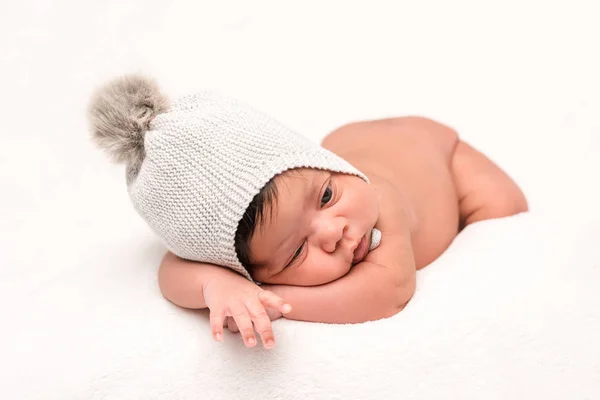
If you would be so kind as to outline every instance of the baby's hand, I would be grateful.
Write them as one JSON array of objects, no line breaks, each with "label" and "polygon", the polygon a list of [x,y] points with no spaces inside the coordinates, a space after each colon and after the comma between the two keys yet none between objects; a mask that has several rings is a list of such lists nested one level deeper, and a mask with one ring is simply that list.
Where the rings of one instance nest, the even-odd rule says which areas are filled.
[{"label": "baby's hand", "polygon": [[[206,304],[210,310],[210,321],[213,338],[218,341],[223,340],[223,328],[226,322],[232,331],[239,330],[247,347],[252,347],[256,345],[255,328],[261,337],[264,347],[272,348],[275,342],[270,320],[279,318],[283,314],[291,311],[291,306],[278,296],[271,292],[263,289],[251,282],[240,276],[238,279],[213,279],[204,286],[204,296]],[[226,318],[234,321],[230,326]]]},{"label": "baby's hand", "polygon": [[[239,329],[233,317],[227,317],[224,323],[224,327],[226,327],[233,333],[238,333]],[[266,311],[268,316],[271,322],[272,321],[277,320],[283,316],[281,312],[272,308],[266,308]]]}]

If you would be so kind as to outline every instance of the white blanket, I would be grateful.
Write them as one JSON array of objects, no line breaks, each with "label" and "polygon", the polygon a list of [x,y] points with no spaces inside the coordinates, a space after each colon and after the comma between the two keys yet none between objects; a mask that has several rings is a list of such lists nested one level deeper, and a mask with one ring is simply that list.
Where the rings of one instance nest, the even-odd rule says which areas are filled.
[{"label": "white blanket", "polygon": [[227,334],[223,343],[212,342],[206,313],[180,310],[161,299],[156,285],[155,266],[161,254],[151,249],[143,260],[118,273],[122,265],[88,270],[69,270],[27,290],[26,301],[8,310],[9,331],[2,331],[3,362],[1,373],[4,390],[18,398],[63,399],[299,399],[412,399],[457,398],[465,399],[592,398],[600,397],[600,290],[600,238],[597,220],[582,224],[555,223],[549,216],[530,213],[468,226],[441,258],[418,274],[418,290],[406,309],[391,319],[356,325],[328,325],[281,320],[274,323],[277,341],[275,350],[246,349],[237,335]]}]

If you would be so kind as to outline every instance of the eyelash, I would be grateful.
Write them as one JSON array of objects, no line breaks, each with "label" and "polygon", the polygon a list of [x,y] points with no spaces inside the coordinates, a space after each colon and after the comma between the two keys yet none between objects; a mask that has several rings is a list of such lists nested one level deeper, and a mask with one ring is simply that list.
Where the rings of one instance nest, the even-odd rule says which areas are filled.
[{"label": "eyelash", "polygon": [[294,254],[294,255],[290,261],[286,266],[286,268],[290,266],[294,261],[295,260],[300,256],[304,247],[304,243],[302,243],[299,248],[298,248]]},{"label": "eyelash", "polygon": [[[333,198],[333,189],[330,182],[327,186],[321,197],[321,208],[329,203]],[[329,189],[330,193],[329,200],[328,200],[324,203],[323,204],[323,199],[324,199],[326,194]]]}]

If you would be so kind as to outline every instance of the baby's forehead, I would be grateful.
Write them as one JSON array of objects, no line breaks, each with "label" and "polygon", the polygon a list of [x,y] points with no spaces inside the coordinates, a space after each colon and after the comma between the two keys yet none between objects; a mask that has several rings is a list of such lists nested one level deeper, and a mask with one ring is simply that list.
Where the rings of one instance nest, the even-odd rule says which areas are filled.
[{"label": "baby's forehead", "polygon": [[277,188],[284,188],[289,187],[300,188],[304,188],[313,183],[318,179],[327,173],[327,171],[310,168],[294,168],[286,171],[274,177],[273,181]]},{"label": "baby's forehead", "polygon": [[298,181],[296,180],[304,181],[308,180],[311,176],[315,174],[316,170],[307,168],[295,168],[283,172],[275,176],[274,181],[277,183],[292,181]]},{"label": "baby's forehead", "polygon": [[274,188],[274,194],[268,203],[264,205],[268,208],[266,215],[269,217],[261,222],[261,231],[269,230],[278,226],[278,220],[282,219],[286,220],[298,213],[302,212],[303,206],[320,187],[323,176],[326,172],[319,170],[302,168],[298,169],[289,170],[276,176],[272,181]]},{"label": "baby's forehead", "polygon": [[290,170],[275,177],[273,181],[275,188],[275,194],[272,205],[274,210],[282,208],[296,207],[301,205],[313,197],[319,195],[317,193],[328,175],[328,171],[304,168]]}]

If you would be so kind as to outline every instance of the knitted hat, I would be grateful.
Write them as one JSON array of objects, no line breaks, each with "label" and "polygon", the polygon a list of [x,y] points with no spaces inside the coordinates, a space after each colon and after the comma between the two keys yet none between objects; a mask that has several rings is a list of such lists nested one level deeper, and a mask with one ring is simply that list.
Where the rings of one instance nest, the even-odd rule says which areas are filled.
[{"label": "knitted hat", "polygon": [[154,81],[138,76],[126,76],[107,83],[96,92],[90,104],[90,121],[94,139],[115,161],[127,163],[126,180],[130,197],[136,210],[173,253],[182,258],[225,266],[252,280],[248,272],[239,261],[234,244],[236,231],[246,209],[267,182],[276,175],[294,168],[315,168],[356,175],[367,181],[364,175],[343,159],[284,126],[272,118],[239,102],[214,93],[205,92],[186,96],[169,105]]}]

